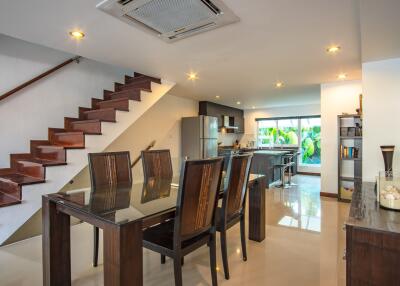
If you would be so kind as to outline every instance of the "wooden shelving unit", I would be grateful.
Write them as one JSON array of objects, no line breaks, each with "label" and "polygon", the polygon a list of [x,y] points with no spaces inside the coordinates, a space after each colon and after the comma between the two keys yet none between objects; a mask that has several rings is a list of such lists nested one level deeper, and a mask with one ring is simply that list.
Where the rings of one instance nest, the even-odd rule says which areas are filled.
[{"label": "wooden shelving unit", "polygon": [[361,115],[354,114],[350,115],[339,115],[338,118],[338,201],[351,202],[352,193],[356,190],[361,189],[362,175],[362,119]]}]

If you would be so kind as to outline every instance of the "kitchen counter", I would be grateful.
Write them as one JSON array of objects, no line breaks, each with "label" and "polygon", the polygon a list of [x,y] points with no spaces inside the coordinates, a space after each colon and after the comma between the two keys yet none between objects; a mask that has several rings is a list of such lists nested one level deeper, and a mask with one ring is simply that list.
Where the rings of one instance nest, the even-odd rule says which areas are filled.
[{"label": "kitchen counter", "polygon": [[268,150],[257,150],[259,151],[254,151],[254,154],[270,155],[275,156],[280,156],[291,153],[288,151],[284,151]]},{"label": "kitchen counter", "polygon": [[294,160],[295,164],[291,168],[292,175],[297,175],[297,148],[293,149],[288,148],[286,149],[276,149],[254,148],[249,147],[237,149],[233,148],[233,146],[219,146],[218,151],[219,156],[225,156],[225,162],[224,169],[226,170],[229,162],[230,152],[235,151],[240,153],[251,152],[253,153],[253,160],[251,170],[252,173],[263,174],[267,177],[267,184],[269,185],[281,179],[281,176],[279,168],[275,168],[274,166],[283,162],[282,156],[288,154],[295,154]]},{"label": "kitchen counter", "polygon": [[281,176],[279,168],[275,168],[275,165],[280,164],[283,162],[282,156],[291,152],[287,151],[263,150],[253,151],[253,155],[254,153],[251,169],[251,173],[264,174],[267,178],[267,184],[269,185],[277,181],[281,180]]}]

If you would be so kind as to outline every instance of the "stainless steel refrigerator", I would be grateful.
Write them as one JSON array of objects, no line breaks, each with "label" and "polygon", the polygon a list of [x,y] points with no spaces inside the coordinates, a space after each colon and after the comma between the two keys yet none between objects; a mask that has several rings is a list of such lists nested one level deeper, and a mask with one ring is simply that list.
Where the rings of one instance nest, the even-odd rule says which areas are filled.
[{"label": "stainless steel refrigerator", "polygon": [[205,116],[201,115],[197,117],[187,117],[183,118],[181,123],[182,131],[181,136],[182,156],[183,158],[194,159],[212,158],[218,156],[218,121],[217,117]]}]

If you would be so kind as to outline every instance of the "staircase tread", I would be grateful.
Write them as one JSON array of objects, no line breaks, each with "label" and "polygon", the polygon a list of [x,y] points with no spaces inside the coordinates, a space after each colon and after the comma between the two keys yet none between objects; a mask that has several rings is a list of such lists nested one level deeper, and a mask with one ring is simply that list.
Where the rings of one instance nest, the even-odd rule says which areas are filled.
[{"label": "staircase tread", "polygon": [[[58,135],[62,134],[63,135],[71,135],[82,134],[83,136],[84,132],[82,131],[75,131],[67,130],[63,132],[55,132],[54,134]],[[57,144],[56,146],[58,146]]]},{"label": "staircase tread", "polygon": [[20,204],[21,202],[22,201],[18,199],[4,193],[3,194],[0,190],[0,207],[10,206],[16,204]]},{"label": "staircase tread", "polygon": [[[128,93],[132,91],[139,91],[137,90],[142,91],[151,92],[151,89],[140,88],[134,87],[132,88],[119,91],[115,91],[110,94],[111,95],[126,93]],[[127,84],[126,86],[128,86]]]},{"label": "staircase tread", "polygon": [[128,100],[130,99],[127,97],[125,98],[119,98],[107,100],[104,100],[100,102],[97,103],[99,104],[106,103],[115,102],[116,102]]},{"label": "staircase tread", "polygon": [[38,158],[30,158],[32,159],[27,159],[17,160],[19,161],[23,161],[32,162],[40,164],[44,166],[51,166],[66,165],[67,163],[63,161],[58,161],[46,159]]},{"label": "staircase tread", "polygon": [[85,111],[84,112],[84,113],[88,113],[101,112],[106,110],[110,110],[114,111],[117,109],[115,108],[104,108],[100,109],[96,109]]},{"label": "staircase tread", "polygon": [[99,119],[91,119],[81,120],[82,119],[75,121],[71,122],[71,124],[80,123],[97,123],[102,121]]},{"label": "staircase tread", "polygon": [[3,175],[0,175],[0,180],[10,181],[15,183],[19,185],[23,185],[39,183],[44,183],[45,181],[44,179],[40,178],[33,177],[25,175],[16,172],[14,173],[7,174]]},{"label": "staircase tread", "polygon": [[[129,81],[134,81],[135,83],[135,80],[147,80],[151,82],[159,84],[161,83],[161,79],[155,77],[144,75],[139,75],[141,76],[130,77],[130,78],[126,80]],[[128,84],[130,83],[125,83]]]},{"label": "staircase tread", "polygon": [[112,121],[100,119],[82,119],[82,120],[71,122],[74,123],[80,123],[78,124],[84,123],[82,124],[87,123],[91,123],[106,122],[118,122],[116,121]]},{"label": "staircase tread", "polygon": [[48,148],[61,150],[64,149],[62,146],[54,145],[38,145],[40,146],[36,146],[36,148]]}]

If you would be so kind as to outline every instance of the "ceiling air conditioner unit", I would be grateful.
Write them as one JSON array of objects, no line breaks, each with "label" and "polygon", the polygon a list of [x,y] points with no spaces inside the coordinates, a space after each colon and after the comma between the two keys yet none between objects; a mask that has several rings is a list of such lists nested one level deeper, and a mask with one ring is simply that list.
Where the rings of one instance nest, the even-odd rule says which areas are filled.
[{"label": "ceiling air conditioner unit", "polygon": [[131,25],[141,28],[158,36],[167,42],[171,42],[188,37],[193,35],[239,21],[239,18],[220,0],[124,0],[105,0],[98,4],[97,8]]}]

